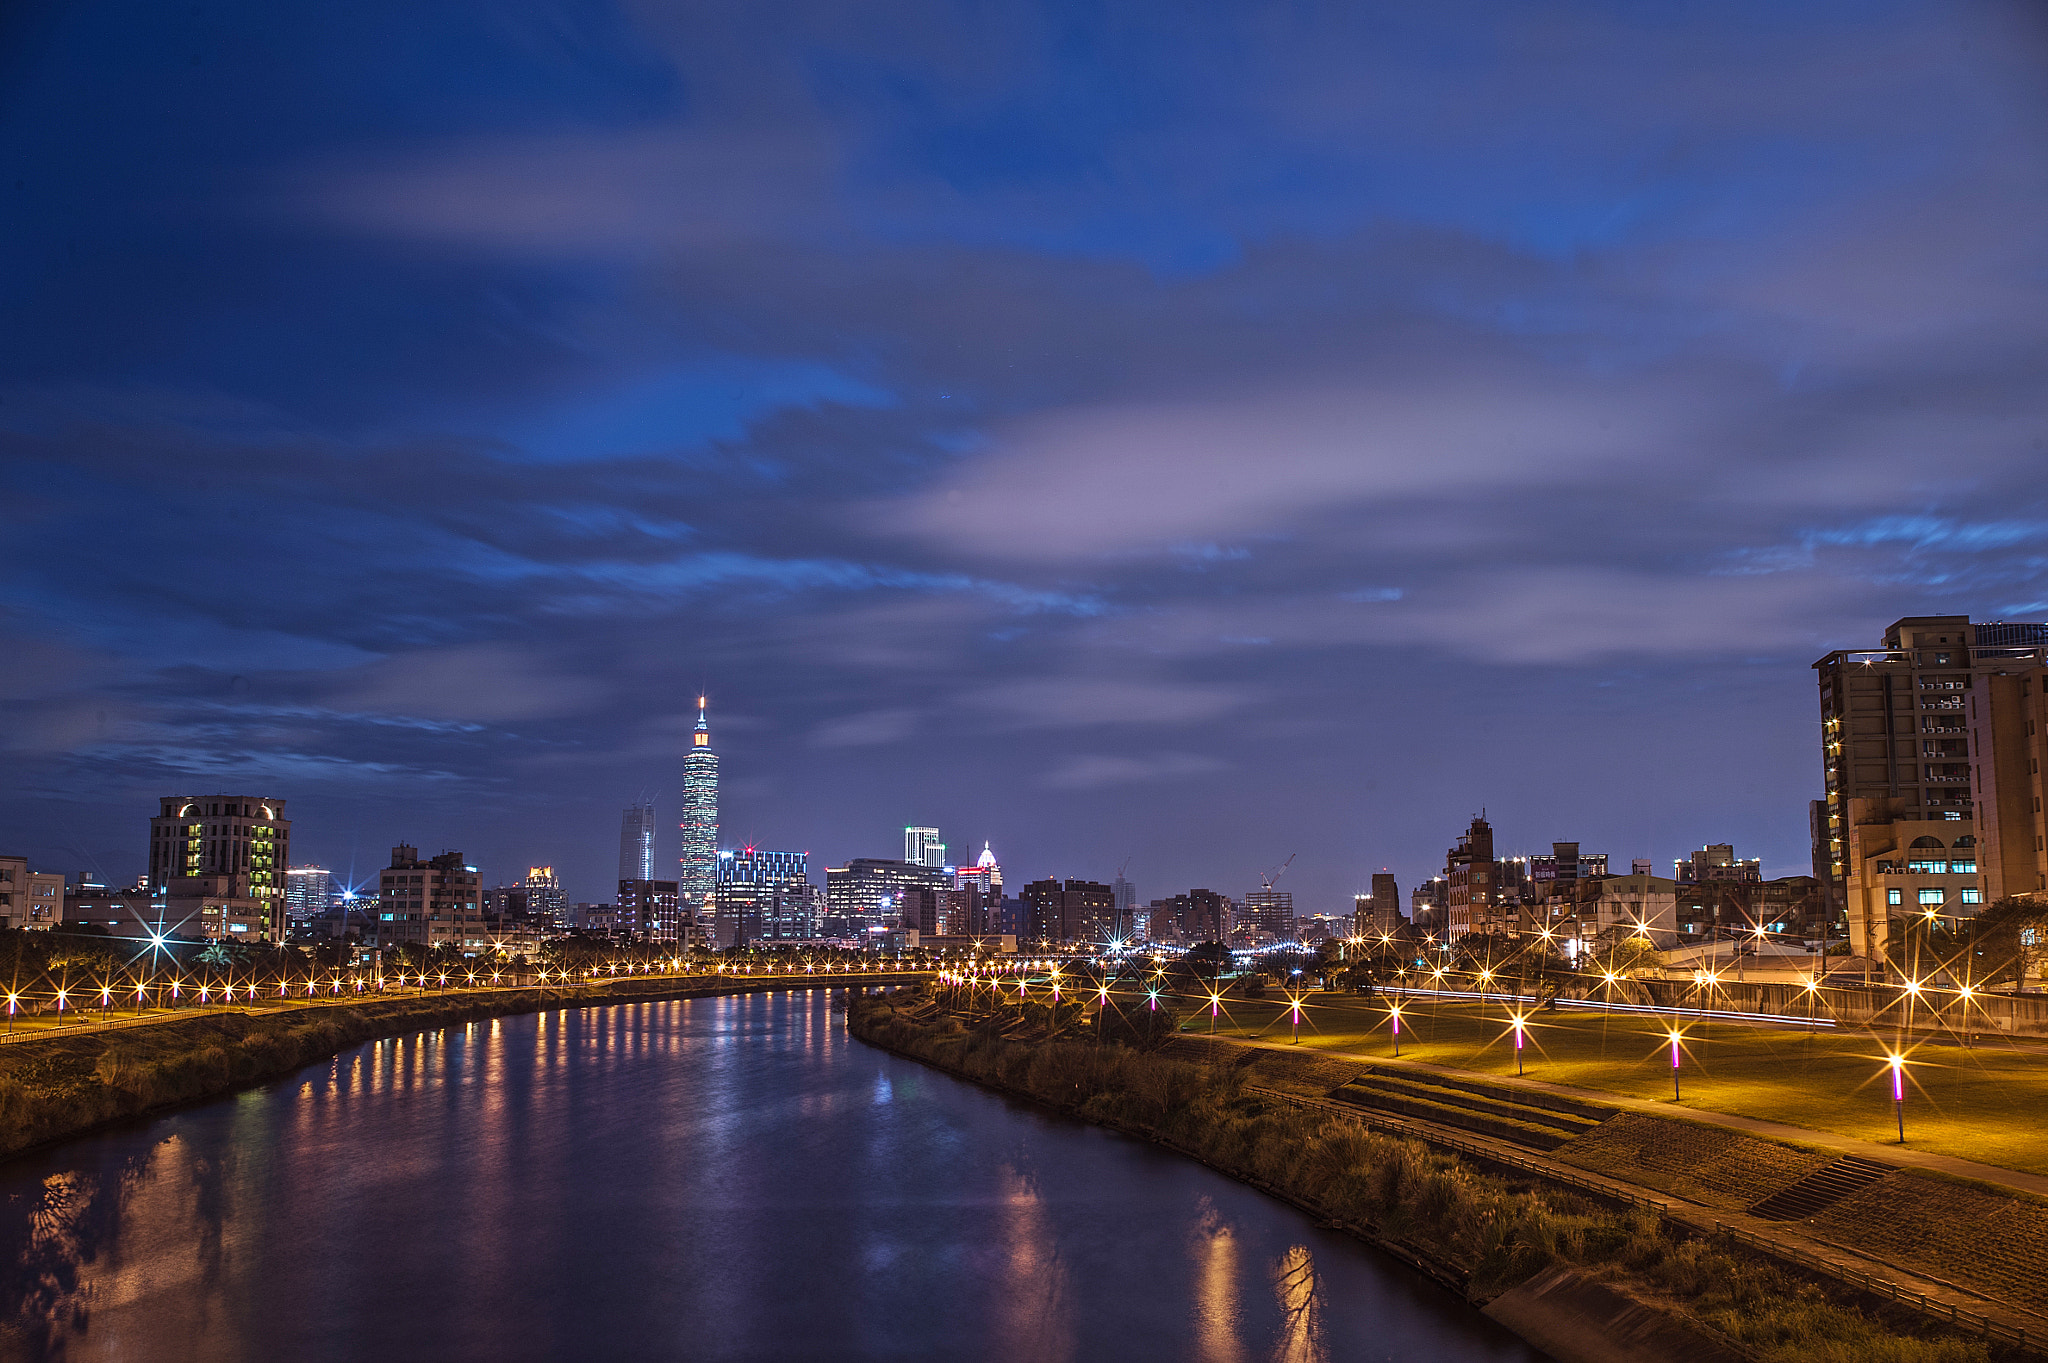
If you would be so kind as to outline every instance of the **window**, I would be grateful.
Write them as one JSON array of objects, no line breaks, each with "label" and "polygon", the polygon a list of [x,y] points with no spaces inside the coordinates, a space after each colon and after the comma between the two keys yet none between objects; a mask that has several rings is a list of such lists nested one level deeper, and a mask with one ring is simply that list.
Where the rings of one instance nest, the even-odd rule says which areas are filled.
[{"label": "window", "polygon": [[1913,849],[1930,848],[1941,848],[1945,846],[1941,840],[1928,836],[1922,836],[1914,840],[1910,845]]},{"label": "window", "polygon": [[1923,906],[1940,906],[1945,900],[1945,896],[1940,888],[1921,888],[1918,892],[1918,903]]},{"label": "window", "polygon": [[1949,863],[1944,860],[1912,860],[1907,863],[1907,874],[1946,874],[1949,869]]},{"label": "window", "polygon": [[1981,894],[1979,888],[1975,886],[1966,886],[1961,889],[1961,902],[1966,905],[1976,905],[1981,903]]},{"label": "window", "polygon": [[1952,874],[1975,874],[1977,870],[1977,864],[1973,857],[1967,860],[1961,859],[1951,860],[1949,869]]},{"label": "window", "polygon": [[1903,903],[1903,892],[1899,889],[1893,888],[1886,891],[1887,905],[1898,906]]}]

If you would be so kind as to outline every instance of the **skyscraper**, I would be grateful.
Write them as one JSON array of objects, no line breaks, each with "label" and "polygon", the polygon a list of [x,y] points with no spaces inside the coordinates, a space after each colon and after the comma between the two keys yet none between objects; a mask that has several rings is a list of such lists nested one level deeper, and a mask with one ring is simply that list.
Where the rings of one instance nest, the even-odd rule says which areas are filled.
[{"label": "skyscraper", "polygon": [[643,801],[623,811],[618,878],[622,881],[650,881],[654,879],[656,824],[656,812],[652,801]]},{"label": "skyscraper", "polygon": [[906,827],[904,831],[904,861],[914,864],[936,869],[946,866],[946,845],[939,840],[939,830],[931,827]]},{"label": "skyscraper", "polygon": [[693,919],[703,915],[718,882],[718,757],[712,748],[706,713],[706,697],[699,696],[700,711],[690,750],[684,761],[681,872],[679,880],[680,912]]}]

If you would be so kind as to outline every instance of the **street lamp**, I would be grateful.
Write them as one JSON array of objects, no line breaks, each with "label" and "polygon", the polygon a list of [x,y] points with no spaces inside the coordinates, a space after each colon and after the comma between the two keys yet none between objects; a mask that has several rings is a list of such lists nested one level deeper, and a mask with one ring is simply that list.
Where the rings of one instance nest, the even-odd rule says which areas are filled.
[{"label": "street lamp", "polygon": [[1674,1103],[1680,1101],[1680,1062],[1682,1034],[1674,1027],[1668,1034],[1674,1089]]},{"label": "street lamp", "polygon": [[1891,1076],[1892,1094],[1894,1101],[1899,1141],[1902,1146],[1905,1141],[1903,1122],[1903,1068],[1906,1060],[1902,1054],[1894,1052],[1888,1054],[1887,1061]]},{"label": "street lamp", "polygon": [[1394,1055],[1398,1059],[1400,1051],[1401,1006],[1396,1002],[1390,1006],[1390,1020],[1394,1049]]},{"label": "street lamp", "polygon": [[1293,1033],[1292,1044],[1298,1044],[1301,1018],[1301,996],[1292,994],[1288,996],[1290,1005],[1290,1017]]},{"label": "street lamp", "polygon": [[1517,1011],[1512,1018],[1514,1037],[1514,1044],[1518,1076],[1523,1075],[1523,1055],[1525,1032],[1525,1016]]}]

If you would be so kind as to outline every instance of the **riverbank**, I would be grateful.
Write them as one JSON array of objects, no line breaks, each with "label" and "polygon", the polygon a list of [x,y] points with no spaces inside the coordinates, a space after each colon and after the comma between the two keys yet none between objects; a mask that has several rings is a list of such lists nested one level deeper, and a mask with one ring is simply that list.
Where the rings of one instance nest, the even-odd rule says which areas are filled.
[{"label": "riverbank", "polygon": [[625,979],[572,986],[465,990],[197,1014],[130,1026],[57,1034],[0,1048],[0,1159],[113,1122],[216,1097],[277,1078],[366,1041],[498,1017],[560,1009],[789,989],[901,983],[918,977],[906,974],[830,982],[802,976],[749,980],[713,976]]},{"label": "riverbank", "polygon": [[1792,1272],[1767,1259],[1674,1229],[1657,1213],[1482,1169],[1419,1142],[1251,1090],[1245,1063],[1213,1064],[1082,1041],[1008,1040],[939,1014],[924,1015],[913,997],[862,1001],[849,1009],[849,1031],[863,1040],[979,1083],[1166,1145],[1264,1189],[1393,1253],[1480,1306],[1566,1363],[1597,1359],[1739,1358],[1934,1363],[2019,1356],[2004,1345],[1971,1337]]}]

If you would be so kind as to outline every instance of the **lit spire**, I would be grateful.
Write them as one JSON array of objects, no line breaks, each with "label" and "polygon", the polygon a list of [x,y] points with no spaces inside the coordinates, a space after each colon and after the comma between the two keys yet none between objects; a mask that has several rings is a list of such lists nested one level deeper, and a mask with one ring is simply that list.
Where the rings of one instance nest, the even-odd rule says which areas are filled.
[{"label": "lit spire", "polygon": [[699,701],[699,718],[695,727],[693,746],[700,748],[709,748],[709,736],[708,723],[706,714],[707,698],[700,694]]},{"label": "lit spire", "polygon": [[982,868],[993,867],[997,865],[997,860],[990,847],[989,843],[985,841],[984,850],[978,859],[977,865]]}]

